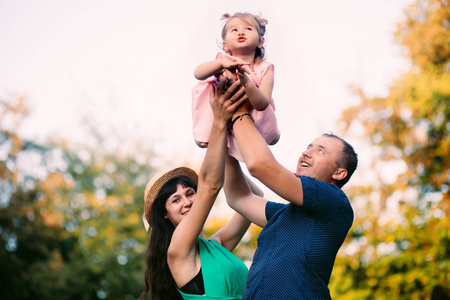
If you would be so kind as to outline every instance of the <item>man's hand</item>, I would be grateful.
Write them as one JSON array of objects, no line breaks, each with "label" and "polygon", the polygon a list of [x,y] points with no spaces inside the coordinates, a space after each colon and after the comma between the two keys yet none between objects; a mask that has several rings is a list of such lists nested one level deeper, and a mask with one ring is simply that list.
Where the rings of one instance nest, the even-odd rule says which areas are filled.
[{"label": "man's hand", "polygon": [[236,116],[241,115],[247,113],[249,113],[253,108],[253,107],[248,99],[248,97],[246,97],[246,101],[243,102],[235,111],[232,118],[233,120]]}]

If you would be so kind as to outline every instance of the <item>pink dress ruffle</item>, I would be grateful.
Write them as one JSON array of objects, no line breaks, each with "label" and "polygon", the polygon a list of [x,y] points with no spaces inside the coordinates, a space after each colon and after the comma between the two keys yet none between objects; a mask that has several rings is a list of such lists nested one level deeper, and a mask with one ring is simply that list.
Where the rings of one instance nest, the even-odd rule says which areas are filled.
[{"label": "pink dress ruffle", "polygon": [[[209,101],[215,94],[217,83],[217,79],[214,75],[207,79],[199,82],[192,88],[192,107],[193,129],[194,137],[196,141],[205,142],[209,141],[213,118],[213,113]],[[275,113],[275,105],[272,98],[269,105],[264,111],[258,111],[253,109],[249,112],[254,120],[257,129],[268,144],[279,138],[280,134]],[[270,70],[274,71],[274,65],[266,61],[262,61],[254,66],[254,72],[247,74],[252,81],[258,86],[266,72]],[[243,161],[242,157],[236,143],[235,139],[232,135],[228,135],[227,145],[229,150],[229,154],[240,161]],[[217,54],[216,59],[225,58],[230,59],[231,56],[223,52]]]}]

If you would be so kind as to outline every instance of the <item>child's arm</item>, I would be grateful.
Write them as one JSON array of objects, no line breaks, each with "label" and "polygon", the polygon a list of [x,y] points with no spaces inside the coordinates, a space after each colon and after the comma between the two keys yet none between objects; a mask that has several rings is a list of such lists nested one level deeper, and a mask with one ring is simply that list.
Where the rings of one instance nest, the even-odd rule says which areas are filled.
[{"label": "child's arm", "polygon": [[195,78],[199,80],[204,80],[214,75],[222,73],[224,69],[235,70],[240,67],[246,65],[246,63],[235,61],[231,61],[227,59],[218,59],[206,62],[200,65],[195,69],[194,74]]},{"label": "child's arm", "polygon": [[268,69],[265,74],[261,80],[259,88],[256,86],[253,81],[249,78],[245,72],[243,72],[243,68],[240,68],[239,72],[238,72],[241,83],[244,87],[249,101],[252,105],[255,110],[261,111],[267,108],[269,104],[272,97],[272,93],[274,84],[274,76],[272,70]]},{"label": "child's arm", "polygon": [[209,61],[201,64],[195,69],[194,74],[195,78],[199,80],[204,80],[212,76],[222,72],[223,68],[223,64],[220,58],[217,60]]}]

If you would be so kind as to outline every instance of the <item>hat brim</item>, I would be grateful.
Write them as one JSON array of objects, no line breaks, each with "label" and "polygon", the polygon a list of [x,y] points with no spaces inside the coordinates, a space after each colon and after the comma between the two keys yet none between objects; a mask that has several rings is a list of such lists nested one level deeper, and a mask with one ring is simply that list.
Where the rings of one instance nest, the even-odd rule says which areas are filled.
[{"label": "hat brim", "polygon": [[[148,183],[145,190],[144,197],[145,202],[144,211],[145,218],[144,223],[147,231],[151,223],[151,207],[155,199],[165,184],[174,178],[187,177],[193,181],[195,185],[198,185],[198,174],[193,170],[189,168],[185,167],[179,167],[166,172],[161,172],[153,176],[153,177]],[[146,220],[147,224],[145,224]]]}]

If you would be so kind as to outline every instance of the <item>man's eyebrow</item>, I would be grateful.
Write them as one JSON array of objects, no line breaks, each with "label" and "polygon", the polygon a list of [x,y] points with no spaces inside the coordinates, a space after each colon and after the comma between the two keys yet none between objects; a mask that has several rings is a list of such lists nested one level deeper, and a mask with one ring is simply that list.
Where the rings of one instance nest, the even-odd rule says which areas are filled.
[{"label": "man's eyebrow", "polygon": [[[324,146],[319,144],[318,147],[318,148],[322,149],[326,152],[327,152],[327,148]],[[313,143],[312,143],[308,145],[307,148],[308,149],[314,146]]]}]

